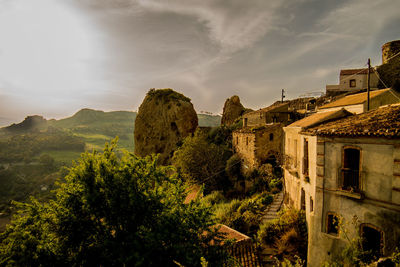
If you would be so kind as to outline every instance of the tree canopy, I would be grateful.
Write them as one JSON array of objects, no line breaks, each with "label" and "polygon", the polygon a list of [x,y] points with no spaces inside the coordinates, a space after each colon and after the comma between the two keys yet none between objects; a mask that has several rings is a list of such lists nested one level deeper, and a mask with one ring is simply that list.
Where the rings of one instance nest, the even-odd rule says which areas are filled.
[{"label": "tree canopy", "polygon": [[195,201],[185,205],[186,188],[180,178],[170,168],[157,166],[155,158],[141,159],[127,152],[120,158],[115,153],[115,143],[106,146],[103,153],[86,153],[74,166],[69,169],[69,173],[55,191],[54,199],[43,204],[32,198],[30,203],[17,203],[18,213],[4,233],[0,234],[0,266],[83,266],[174,266],[178,263],[185,266],[199,266],[202,255],[210,263],[218,264],[218,260],[224,260],[224,253],[220,253],[220,247],[210,245],[210,240],[217,240],[210,208]]}]

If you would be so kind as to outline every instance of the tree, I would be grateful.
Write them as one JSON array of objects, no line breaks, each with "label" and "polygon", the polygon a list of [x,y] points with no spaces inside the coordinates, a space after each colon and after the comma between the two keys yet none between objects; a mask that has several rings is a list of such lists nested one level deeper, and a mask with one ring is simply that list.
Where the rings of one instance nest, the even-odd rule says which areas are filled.
[{"label": "tree", "polygon": [[[126,152],[120,159],[115,153],[115,141],[109,147],[107,144],[102,154],[94,152],[84,154],[77,164],[69,169],[69,173],[55,191],[55,198],[47,203],[41,203],[34,199],[28,204],[17,203],[19,210],[18,214],[0,237],[0,266],[39,266],[44,265],[59,266],[174,266],[178,263],[187,266],[200,266],[200,260],[203,255],[208,262],[218,264],[218,260],[225,260],[225,255],[217,245],[219,239],[215,229],[211,227],[214,223],[210,208],[202,205],[199,201],[194,201],[187,205],[183,204],[186,194],[186,188],[178,175],[170,175],[171,168],[157,166],[155,159],[149,158],[143,159]],[[210,240],[216,240],[214,247],[210,245]]]},{"label": "tree", "polygon": [[207,191],[210,191],[223,188],[227,180],[225,172],[226,161],[228,160],[232,153],[228,149],[223,146],[217,145],[213,143],[209,143],[204,135],[197,133],[192,137],[190,136],[184,139],[182,146],[174,153],[173,159],[173,163],[182,174],[182,175],[186,180],[190,180],[200,184],[205,184]]}]

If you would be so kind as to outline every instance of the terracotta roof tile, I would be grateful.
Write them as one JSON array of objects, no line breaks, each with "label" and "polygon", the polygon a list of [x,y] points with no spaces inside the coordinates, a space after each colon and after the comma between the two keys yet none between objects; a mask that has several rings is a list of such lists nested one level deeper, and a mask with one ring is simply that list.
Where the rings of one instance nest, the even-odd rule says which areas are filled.
[{"label": "terracotta roof tile", "polygon": [[[367,92],[363,92],[363,93],[354,94],[345,96],[337,100],[319,107],[319,109],[329,108],[336,107],[352,105],[361,104],[367,101]],[[373,91],[370,92],[370,99],[371,99],[379,95],[389,91],[391,89],[387,88],[389,89],[385,89]]]},{"label": "terracotta roof tile", "polygon": [[244,116],[248,114],[252,114],[262,112],[269,112],[274,110],[275,109],[282,107],[286,105],[289,106],[289,103],[287,102],[283,102],[283,103],[279,101],[267,107],[259,109],[260,110],[253,111],[245,114]]},{"label": "terracotta roof tile", "polygon": [[367,137],[369,136],[391,138],[400,138],[400,103],[388,106],[384,106],[374,110],[351,116],[310,128],[302,133],[325,136],[344,136]]},{"label": "terracotta roof tile", "polygon": [[314,114],[297,121],[293,123],[286,127],[297,127],[306,128],[315,126],[324,122],[325,122],[351,115],[352,113],[349,112],[343,109],[338,110],[325,112],[316,113]]}]

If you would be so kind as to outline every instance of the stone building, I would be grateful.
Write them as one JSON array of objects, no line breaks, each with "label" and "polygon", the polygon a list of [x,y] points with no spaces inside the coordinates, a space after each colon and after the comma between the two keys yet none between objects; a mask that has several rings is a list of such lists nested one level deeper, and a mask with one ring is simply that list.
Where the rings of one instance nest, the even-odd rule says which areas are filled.
[{"label": "stone building", "polygon": [[325,261],[337,258],[351,239],[363,236],[362,249],[369,250],[377,257],[391,255],[400,238],[400,105],[384,106],[358,115],[351,115],[344,109],[315,114],[285,127],[285,152],[287,159],[284,172],[285,180],[285,202],[296,208],[305,210],[308,227],[308,266],[320,266]]},{"label": "stone building", "polygon": [[[367,81],[368,69],[367,68],[363,69],[344,69],[340,71],[339,80],[339,85],[326,85],[326,95],[335,95],[348,92],[352,92],[364,89],[367,89]],[[371,68],[370,75],[370,89],[378,89],[378,83],[379,79],[377,74]]]},{"label": "stone building", "polygon": [[285,125],[294,120],[292,119],[293,115],[293,112],[289,111],[288,106],[289,108],[289,104],[286,100],[286,102],[277,102],[270,106],[259,110],[247,113],[243,115],[243,128],[250,127],[256,127],[266,125],[266,124],[280,122],[285,124]]},{"label": "stone building", "polygon": [[[344,108],[350,112],[358,114],[367,111],[367,92],[360,93],[347,95],[336,100],[330,103],[324,105],[318,108],[318,112],[325,112],[329,111],[338,110]],[[377,90],[370,92],[370,110],[375,109],[381,106],[400,102],[400,94],[393,90],[389,88],[385,89]]]},{"label": "stone building", "polygon": [[273,123],[262,126],[254,127],[253,128],[247,127],[233,132],[232,141],[235,151],[242,160],[242,165],[244,172],[250,171],[261,166],[263,163],[270,163],[274,164],[280,161],[281,152],[283,147],[283,129],[282,131],[283,124],[279,123]]},{"label": "stone building", "polygon": [[250,172],[265,163],[270,163],[275,164],[280,162],[283,146],[283,134],[282,127],[286,125],[294,120],[294,112],[289,111],[289,101],[284,102],[277,102],[270,106],[259,110],[247,113],[243,115],[243,128],[233,132],[232,137],[233,138],[232,142],[235,152],[238,154],[242,161],[242,169],[245,173]]}]

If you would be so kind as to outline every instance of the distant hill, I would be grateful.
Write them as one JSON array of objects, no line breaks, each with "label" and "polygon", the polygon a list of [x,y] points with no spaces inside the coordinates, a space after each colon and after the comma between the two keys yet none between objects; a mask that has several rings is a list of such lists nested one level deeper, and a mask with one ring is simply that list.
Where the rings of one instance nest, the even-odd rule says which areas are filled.
[{"label": "distant hill", "polygon": [[[6,127],[0,128],[0,134],[21,134],[29,132],[44,131],[53,128],[83,139],[86,144],[86,150],[98,149],[102,149],[105,142],[108,142],[117,136],[119,137],[119,147],[127,150],[133,152],[134,148],[134,140],[133,136],[134,128],[134,124],[137,113],[129,111],[117,111],[107,112],[85,108],[79,111],[72,116],[64,119],[56,120],[47,120],[41,116],[36,115],[27,117],[20,123],[11,125]],[[198,114],[199,126],[206,127],[214,127],[220,125],[221,117],[217,115],[203,114]],[[54,152],[56,157],[63,157],[58,152]]]}]

